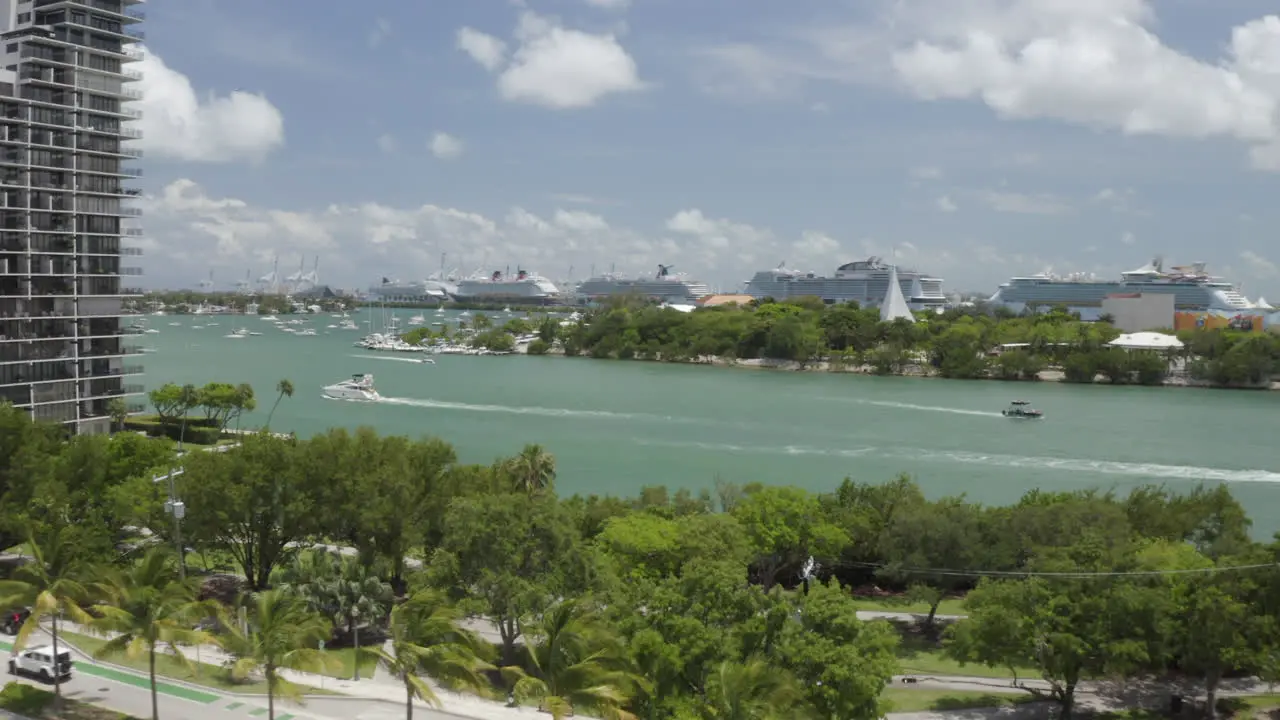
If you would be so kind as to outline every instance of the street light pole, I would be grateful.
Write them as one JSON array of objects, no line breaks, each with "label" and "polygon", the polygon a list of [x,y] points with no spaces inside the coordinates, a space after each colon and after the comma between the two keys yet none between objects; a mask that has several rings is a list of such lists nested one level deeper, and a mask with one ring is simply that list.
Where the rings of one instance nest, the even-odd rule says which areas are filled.
[{"label": "street light pole", "polygon": [[184,469],[175,469],[164,475],[153,478],[153,483],[158,483],[164,480],[168,480],[168,498],[165,503],[165,509],[174,519],[174,533],[178,554],[180,578],[185,581],[186,577],[185,562],[185,547],[182,541],[181,522],[185,515],[185,503],[177,499],[176,494],[175,478],[183,474]]}]

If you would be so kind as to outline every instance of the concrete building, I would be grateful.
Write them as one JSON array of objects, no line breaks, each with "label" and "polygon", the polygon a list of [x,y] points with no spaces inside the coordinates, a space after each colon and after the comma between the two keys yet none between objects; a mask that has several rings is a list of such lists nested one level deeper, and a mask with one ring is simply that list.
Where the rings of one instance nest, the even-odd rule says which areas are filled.
[{"label": "concrete building", "polygon": [[1101,315],[1111,315],[1115,327],[1125,333],[1133,333],[1164,328],[1174,328],[1175,298],[1174,294],[1132,293],[1130,294],[1112,294],[1103,299],[1101,307]]},{"label": "concrete building", "polygon": [[142,172],[124,165],[142,154],[127,144],[140,136],[128,123],[141,115],[126,105],[141,94],[129,85],[141,76],[128,65],[142,56],[134,45],[144,37],[134,28],[143,19],[138,0],[0,0],[0,225],[0,400],[28,410],[34,418],[63,423],[74,433],[108,432],[113,399],[123,399],[130,410],[140,411],[140,368],[122,327],[125,300],[142,294],[130,280],[142,271],[125,263],[142,252],[128,243],[142,231],[135,225],[141,210],[126,204],[141,191],[126,184]]}]

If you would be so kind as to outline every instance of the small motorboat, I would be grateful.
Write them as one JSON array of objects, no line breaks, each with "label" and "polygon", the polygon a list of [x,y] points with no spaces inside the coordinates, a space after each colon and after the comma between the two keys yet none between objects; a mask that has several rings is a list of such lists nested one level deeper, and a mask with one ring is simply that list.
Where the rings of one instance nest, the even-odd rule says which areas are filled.
[{"label": "small motorboat", "polygon": [[1039,419],[1043,418],[1043,413],[1039,410],[1031,408],[1028,401],[1017,400],[1012,402],[1009,407],[1001,412],[1006,417],[1020,419]]},{"label": "small motorboat", "polygon": [[352,378],[323,388],[324,397],[331,399],[373,402],[380,401],[381,397],[374,388],[374,380],[372,374],[354,374]]}]

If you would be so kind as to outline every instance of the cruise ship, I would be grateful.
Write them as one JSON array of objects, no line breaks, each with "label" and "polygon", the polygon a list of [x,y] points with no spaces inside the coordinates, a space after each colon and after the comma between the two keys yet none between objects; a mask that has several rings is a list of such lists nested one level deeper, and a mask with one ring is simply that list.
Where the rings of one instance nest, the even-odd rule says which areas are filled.
[{"label": "cruise ship", "polygon": [[617,296],[636,295],[672,304],[691,304],[713,292],[705,282],[689,279],[682,274],[671,274],[673,266],[659,264],[655,277],[637,278],[610,273],[590,278],[579,285],[575,291],[579,299],[588,302],[598,301]]},{"label": "cruise ship", "polygon": [[[770,297],[777,300],[807,296],[818,296],[827,304],[856,302],[865,307],[878,307],[886,299],[894,267],[873,256],[864,261],[856,261],[840,266],[831,278],[785,268],[785,263],[772,270],[760,271],[746,284],[745,293],[759,299]],[[896,272],[902,294],[911,310],[939,309],[945,307],[948,302],[942,291],[943,280],[912,270],[899,267]]]},{"label": "cruise ship", "polygon": [[481,301],[507,301],[523,303],[550,303],[560,300],[560,291],[555,284],[540,275],[523,270],[518,270],[514,277],[507,277],[500,271],[494,271],[491,275],[475,274],[458,283],[454,296],[460,300]]},{"label": "cruise ship", "polygon": [[369,288],[368,295],[377,301],[406,303],[443,302],[451,299],[457,294],[457,286],[450,277],[441,274],[437,274],[420,281],[401,282],[383,276],[380,283]]},{"label": "cruise ship", "polygon": [[1014,278],[1000,286],[989,302],[1020,313],[1029,308],[1034,310],[1062,306],[1079,313],[1083,319],[1092,320],[1100,315],[1102,302],[1108,295],[1123,293],[1173,294],[1176,311],[1241,310],[1253,307],[1234,283],[1209,275],[1205,270],[1205,263],[1198,262],[1188,266],[1174,266],[1165,272],[1161,257],[1156,257],[1148,264],[1138,269],[1121,273],[1120,280],[1101,280],[1087,275],[1077,274],[1061,277],[1046,273]]}]

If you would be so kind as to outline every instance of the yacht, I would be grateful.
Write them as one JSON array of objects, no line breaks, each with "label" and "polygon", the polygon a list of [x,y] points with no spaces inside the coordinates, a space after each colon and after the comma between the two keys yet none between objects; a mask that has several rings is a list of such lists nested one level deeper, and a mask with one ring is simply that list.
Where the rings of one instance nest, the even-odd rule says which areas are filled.
[{"label": "yacht", "polygon": [[942,291],[943,280],[918,271],[887,264],[881,258],[873,256],[864,261],[851,262],[837,268],[834,276],[824,276],[786,268],[785,263],[772,270],[757,272],[746,284],[745,293],[757,299],[771,298],[778,300],[815,295],[828,304],[856,302],[865,307],[879,307],[889,295],[891,275],[895,274],[903,297],[911,310],[941,310],[948,302]]},{"label": "yacht", "polygon": [[332,399],[375,402],[381,400],[381,397],[374,388],[374,380],[372,374],[354,374],[352,378],[323,388],[324,397]]},{"label": "yacht", "polygon": [[1019,312],[1065,306],[1071,311],[1080,313],[1082,319],[1095,320],[1101,313],[1102,301],[1112,294],[1173,294],[1175,311],[1203,312],[1209,310],[1237,311],[1249,309],[1253,306],[1240,292],[1236,284],[1208,274],[1204,262],[1164,269],[1162,258],[1156,257],[1149,263],[1137,269],[1121,273],[1119,280],[1105,280],[1081,273],[1058,277],[1048,272],[1014,278],[1000,286],[988,302]]},{"label": "yacht", "polygon": [[633,295],[673,304],[693,304],[702,298],[712,294],[712,289],[705,282],[689,279],[685,274],[671,274],[673,266],[658,264],[656,276],[643,278],[628,277],[610,273],[590,278],[579,285],[576,292],[579,298],[588,302],[604,300],[611,297]]},{"label": "yacht", "polygon": [[456,288],[456,297],[461,300],[480,301],[515,301],[527,304],[532,303],[548,303],[556,301],[560,294],[559,289],[549,280],[537,274],[521,269],[512,277],[507,277],[500,271],[494,271],[491,275],[475,274],[461,281]]}]

